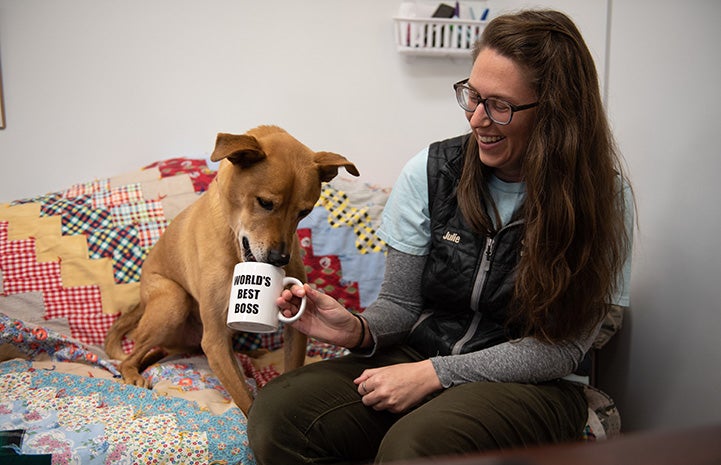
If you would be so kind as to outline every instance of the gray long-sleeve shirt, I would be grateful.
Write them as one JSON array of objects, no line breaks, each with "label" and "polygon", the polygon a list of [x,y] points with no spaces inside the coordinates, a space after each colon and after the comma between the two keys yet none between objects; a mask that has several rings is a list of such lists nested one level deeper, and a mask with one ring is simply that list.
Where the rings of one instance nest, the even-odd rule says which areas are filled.
[{"label": "gray long-sleeve shirt", "polygon": [[[555,345],[542,342],[532,337],[527,337],[466,354],[431,357],[431,361],[443,387],[449,387],[463,383],[482,381],[536,383],[563,377],[573,373],[592,344],[600,328],[600,322],[593,330],[568,343]],[[377,300],[367,308],[363,314],[368,323],[374,342],[372,353],[384,347],[402,342],[422,313],[421,278],[427,256],[407,254],[389,247],[384,280]]]}]

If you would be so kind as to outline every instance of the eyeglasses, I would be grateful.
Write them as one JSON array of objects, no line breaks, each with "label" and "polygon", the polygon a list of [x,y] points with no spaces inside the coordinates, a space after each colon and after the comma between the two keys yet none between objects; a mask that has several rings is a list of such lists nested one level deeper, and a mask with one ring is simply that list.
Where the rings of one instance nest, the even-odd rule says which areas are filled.
[{"label": "eyeglasses", "polygon": [[525,110],[538,106],[538,102],[522,105],[514,105],[502,100],[494,98],[482,98],[479,93],[467,85],[469,78],[458,82],[453,85],[456,95],[457,101],[461,108],[471,113],[475,112],[479,104],[483,105],[486,115],[495,123],[501,125],[507,125],[511,122],[514,112]]}]

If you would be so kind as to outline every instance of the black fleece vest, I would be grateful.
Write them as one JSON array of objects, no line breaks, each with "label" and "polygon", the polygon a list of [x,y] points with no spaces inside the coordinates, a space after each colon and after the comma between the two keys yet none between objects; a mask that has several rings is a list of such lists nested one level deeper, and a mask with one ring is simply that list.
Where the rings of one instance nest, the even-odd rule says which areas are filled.
[{"label": "black fleece vest", "polygon": [[472,352],[504,342],[515,335],[506,326],[507,310],[512,294],[524,229],[522,221],[513,221],[491,237],[474,233],[464,220],[458,205],[456,194],[462,168],[466,144],[470,136],[466,135],[432,144],[429,149],[428,166],[429,203],[431,222],[431,246],[423,276],[423,288],[424,312],[408,337],[408,344],[427,357]]}]

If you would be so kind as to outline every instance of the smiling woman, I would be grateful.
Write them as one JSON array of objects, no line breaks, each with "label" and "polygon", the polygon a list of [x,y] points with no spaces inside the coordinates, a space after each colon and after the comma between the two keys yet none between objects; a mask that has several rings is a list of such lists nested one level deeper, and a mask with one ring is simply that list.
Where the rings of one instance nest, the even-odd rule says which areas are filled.
[{"label": "smiling woman", "polygon": [[472,68],[468,79],[456,83],[454,97],[465,112],[470,132],[431,143],[406,164],[385,205],[378,234],[387,244],[386,267],[378,298],[357,318],[342,303],[307,284],[286,289],[277,303],[282,310],[294,312],[302,297],[307,297],[304,315],[292,326],[312,338],[350,348],[349,356],[303,366],[277,377],[257,393],[248,421],[248,439],[259,464],[386,462],[571,441],[582,437],[590,403],[581,385],[566,378],[577,370],[594,341],[609,306],[627,307],[625,262],[632,232],[632,208],[626,208],[621,187],[626,184],[606,118],[592,56],[574,22],[561,11],[525,10],[492,18],[474,47]]}]

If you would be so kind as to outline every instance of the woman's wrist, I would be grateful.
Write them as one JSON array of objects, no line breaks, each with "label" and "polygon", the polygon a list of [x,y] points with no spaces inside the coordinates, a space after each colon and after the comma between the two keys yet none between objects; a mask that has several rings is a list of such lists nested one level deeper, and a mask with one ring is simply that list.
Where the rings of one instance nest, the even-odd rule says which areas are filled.
[{"label": "woman's wrist", "polygon": [[357,332],[358,335],[355,343],[353,346],[349,346],[348,349],[353,350],[357,350],[361,349],[364,345],[366,339],[367,327],[367,323],[363,317],[359,314],[355,312],[351,312],[357,319],[359,323],[360,328]]}]

